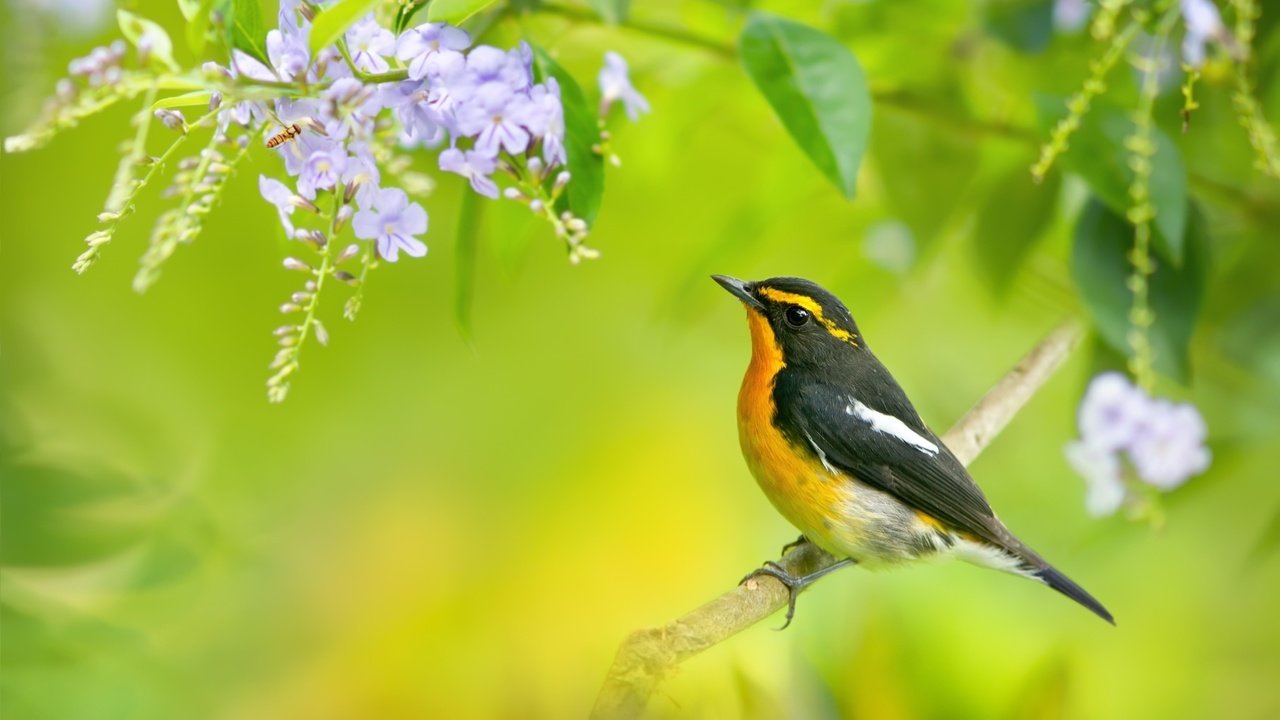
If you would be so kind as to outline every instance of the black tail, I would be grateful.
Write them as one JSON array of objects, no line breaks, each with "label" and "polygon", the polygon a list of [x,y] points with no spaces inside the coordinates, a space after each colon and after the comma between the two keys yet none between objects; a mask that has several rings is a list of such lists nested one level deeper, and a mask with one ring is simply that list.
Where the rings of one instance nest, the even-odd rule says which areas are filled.
[{"label": "black tail", "polygon": [[1040,568],[1033,570],[1032,574],[1050,587],[1078,603],[1113,625],[1115,622],[1110,612],[1097,600],[1086,591],[1063,574],[1046,563]]}]

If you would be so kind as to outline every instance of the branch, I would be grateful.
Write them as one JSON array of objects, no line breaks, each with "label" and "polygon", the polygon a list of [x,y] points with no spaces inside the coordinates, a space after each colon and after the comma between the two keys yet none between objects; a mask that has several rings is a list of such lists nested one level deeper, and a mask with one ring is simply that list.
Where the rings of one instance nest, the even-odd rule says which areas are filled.
[{"label": "branch", "polygon": [[[664,626],[635,631],[623,641],[599,693],[591,717],[598,720],[641,716],[649,698],[665,675],[681,662],[725,640],[787,606],[788,590],[774,578],[758,577],[731,590]],[[943,441],[963,464],[970,464],[1060,366],[1080,339],[1081,331],[1075,323],[1064,323],[1039,343],[944,435]],[[834,563],[837,559],[807,542],[777,561],[787,572],[797,576],[807,575]]]}]

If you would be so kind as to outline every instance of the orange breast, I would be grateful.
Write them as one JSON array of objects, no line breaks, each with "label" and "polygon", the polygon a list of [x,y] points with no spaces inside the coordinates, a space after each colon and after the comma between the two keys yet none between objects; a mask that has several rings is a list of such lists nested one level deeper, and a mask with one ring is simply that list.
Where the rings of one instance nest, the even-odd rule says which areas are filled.
[{"label": "orange breast", "polygon": [[849,484],[836,481],[811,448],[795,446],[776,429],[773,420],[776,408],[773,396],[774,378],[785,365],[781,351],[766,320],[756,312],[749,309],[748,314],[753,346],[752,358],[739,393],[738,416],[740,443],[749,467],[760,486],[777,510],[810,539],[826,550],[839,554],[839,549],[833,537],[833,523],[841,503],[849,492]]}]

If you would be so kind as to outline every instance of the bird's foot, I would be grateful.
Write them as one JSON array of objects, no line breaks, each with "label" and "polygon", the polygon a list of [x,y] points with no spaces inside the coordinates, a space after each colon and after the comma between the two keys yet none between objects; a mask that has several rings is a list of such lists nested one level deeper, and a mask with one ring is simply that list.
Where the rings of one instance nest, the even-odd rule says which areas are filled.
[{"label": "bird's foot", "polygon": [[854,560],[849,557],[834,564],[803,576],[795,576],[787,571],[775,562],[767,561],[759,568],[745,576],[738,584],[743,584],[750,580],[760,576],[768,576],[777,580],[788,589],[788,607],[785,617],[784,625],[777,629],[782,630],[787,628],[791,623],[795,613],[796,601],[800,592],[817,580],[826,575],[845,566],[855,564]]},{"label": "bird's foot", "polygon": [[784,556],[791,550],[806,544],[810,542],[807,537],[802,534],[794,541],[788,543],[783,546],[780,554]]}]

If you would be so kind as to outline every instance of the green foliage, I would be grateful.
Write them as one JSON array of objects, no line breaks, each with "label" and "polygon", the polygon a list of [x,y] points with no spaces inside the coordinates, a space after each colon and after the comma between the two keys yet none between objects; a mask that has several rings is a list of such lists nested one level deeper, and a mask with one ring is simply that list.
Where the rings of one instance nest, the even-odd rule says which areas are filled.
[{"label": "green foliage", "polygon": [[444,22],[457,26],[496,2],[496,0],[431,0],[427,7],[427,19],[432,22]]},{"label": "green foliage", "polygon": [[265,44],[267,32],[262,19],[262,8],[259,0],[229,0],[225,6],[227,41],[228,47],[242,51],[266,65],[270,66]]},{"label": "green foliage", "polygon": [[743,66],[796,142],[812,161],[845,196],[852,199],[871,124],[871,100],[862,70],[853,54],[838,41],[817,29],[765,13],[752,13],[738,38]]},{"label": "green foliage", "polygon": [[567,167],[572,179],[557,208],[561,211],[568,210],[589,224],[593,222],[600,208],[604,190],[604,161],[598,150],[600,135],[596,112],[588,103],[576,79],[561,66],[542,48],[534,46],[535,68],[540,78],[554,77],[560,85],[566,131]]},{"label": "green foliage", "polygon": [[605,22],[616,25],[627,21],[630,10],[631,0],[588,0],[588,4]]},{"label": "green foliage", "polygon": [[1043,184],[1035,184],[1022,164],[1008,171],[995,182],[979,210],[972,234],[975,265],[982,274],[986,285],[999,297],[1006,294],[1023,263],[1036,247],[1036,242],[1051,224],[1061,188],[1061,175],[1051,174]]},{"label": "green foliage", "polygon": [[1053,2],[1049,0],[993,0],[984,6],[984,25],[987,32],[1012,47],[1024,53],[1039,53],[1047,47],[1054,34]]},{"label": "green foliage", "polygon": [[[319,13],[313,21],[308,41],[313,55],[339,40],[349,27],[366,15],[378,4],[379,0],[340,0]],[[433,2],[432,7],[437,3]]]},{"label": "green foliage", "polygon": [[[1128,349],[1129,316],[1133,296],[1128,283],[1130,268],[1129,253],[1133,243],[1134,229],[1125,219],[1096,198],[1090,198],[1076,225],[1071,257],[1072,276],[1097,329],[1111,347],[1124,354]],[[1187,225],[1185,258],[1181,268],[1166,262],[1157,264],[1149,284],[1149,303],[1154,316],[1150,336],[1156,369],[1186,383],[1190,378],[1188,351],[1207,285],[1211,258],[1210,245],[1206,224],[1199,211],[1191,210]]]},{"label": "green foliage", "polygon": [[[1071,147],[1061,158],[1064,168],[1081,176],[1089,185],[1090,189],[1114,211],[1125,213],[1131,204],[1130,188],[1134,181],[1134,172],[1130,162],[1130,149],[1126,146],[1135,129],[1134,120],[1116,107],[1103,105],[1094,108],[1082,121],[1072,140]],[[1150,129],[1154,154],[1151,158],[1150,197],[1154,209],[1155,247],[1161,255],[1175,263],[1181,263],[1185,248],[1185,227],[1188,203],[1187,173],[1179,151],[1170,137],[1156,126]],[[1045,120],[1052,121],[1052,100],[1044,100],[1039,104]]]},{"label": "green foliage", "polygon": [[167,70],[175,71],[179,68],[174,60],[172,43],[167,32],[156,23],[120,8],[117,12],[118,25],[123,36],[133,44],[141,56],[145,56],[150,61],[155,61]]}]

